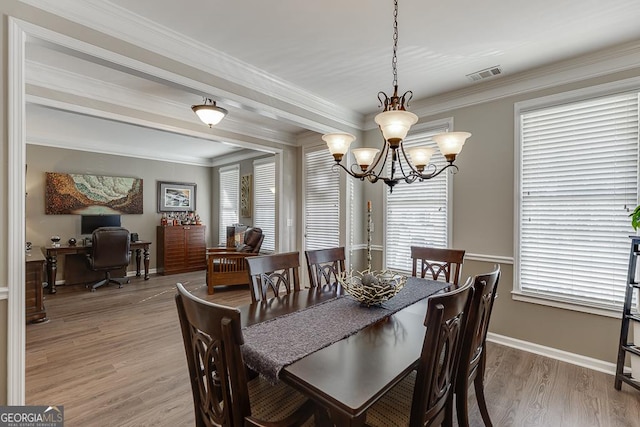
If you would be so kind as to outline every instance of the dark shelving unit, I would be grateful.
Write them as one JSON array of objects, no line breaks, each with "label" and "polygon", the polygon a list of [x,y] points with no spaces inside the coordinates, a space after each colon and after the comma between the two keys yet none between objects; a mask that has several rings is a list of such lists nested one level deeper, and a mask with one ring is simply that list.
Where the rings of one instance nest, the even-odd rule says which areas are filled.
[{"label": "dark shelving unit", "polygon": [[626,290],[622,316],[620,339],[617,362],[615,381],[615,388],[621,391],[622,383],[624,382],[640,391],[640,382],[624,372],[624,366],[627,352],[640,357],[640,347],[634,343],[629,341],[629,336],[630,324],[635,321],[636,327],[640,327],[640,315],[631,312],[633,293],[640,288],[640,283],[636,282],[635,275],[638,257],[640,256],[640,236],[630,236],[631,242]]}]

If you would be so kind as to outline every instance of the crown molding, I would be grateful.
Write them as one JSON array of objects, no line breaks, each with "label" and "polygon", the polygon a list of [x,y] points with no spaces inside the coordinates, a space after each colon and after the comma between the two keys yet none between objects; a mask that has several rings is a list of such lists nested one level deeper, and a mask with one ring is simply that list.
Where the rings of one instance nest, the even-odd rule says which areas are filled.
[{"label": "crown molding", "polygon": [[[501,77],[466,88],[450,92],[414,102],[411,111],[421,117],[425,117],[509,97],[608,75],[637,68],[640,63],[640,41],[634,41],[568,60],[559,62],[509,76]],[[367,116],[365,120],[365,130],[375,129],[374,117],[377,112]]]},{"label": "crown molding", "polygon": [[264,156],[269,153],[274,154],[276,152],[267,152],[245,151],[247,152],[242,152],[227,154],[229,155],[220,156],[213,160],[210,164],[210,166],[215,167],[227,165],[233,163],[237,163],[242,161]]},{"label": "crown molding", "polygon": [[[177,155],[173,153],[165,155],[156,152],[151,155],[149,150],[141,150],[136,153],[129,149],[123,150],[112,147],[106,147],[84,139],[80,142],[55,140],[50,138],[28,137],[28,143],[38,145],[92,152],[129,157],[200,166],[215,166],[219,159],[225,159],[233,153],[211,158]],[[42,98],[32,95],[27,95],[26,102],[34,104],[94,116],[99,115],[106,119],[126,122],[132,124],[185,135],[207,140],[219,142],[209,134],[170,126],[156,122],[152,122],[114,113],[96,110],[76,104],[71,104],[46,98]],[[257,151],[259,153],[277,152],[281,150],[276,144],[272,147],[244,142],[244,148]]]},{"label": "crown molding", "polygon": [[[128,11],[108,1],[88,0],[80,2],[76,0],[59,0],[52,2],[45,0],[20,0],[23,2],[164,56],[184,63],[195,68],[208,70],[212,75],[238,84],[251,90],[263,93],[265,87],[270,89],[269,97],[330,120],[336,124],[367,131],[376,128],[373,120],[375,113],[364,116],[334,104],[226,54]],[[412,111],[420,117],[424,117],[503,98],[605,75],[634,68],[640,61],[639,42],[633,42],[510,76],[505,76],[466,88],[414,102]],[[283,114],[284,118],[307,128],[322,133],[332,129],[336,126],[324,126],[312,120],[302,120]],[[212,93],[238,100],[243,95],[225,93],[219,88],[210,88]],[[245,98],[239,102],[250,104],[250,100]],[[259,108],[254,101],[250,108]],[[267,108],[273,110],[273,104]]]},{"label": "crown molding", "polygon": [[[44,87],[56,91],[132,109],[160,115],[173,119],[182,120],[186,122],[201,125],[201,123],[186,105],[168,99],[93,78],[89,76],[61,69],[33,61],[27,61],[26,74],[27,84]],[[296,138],[292,134],[238,120],[228,115],[221,124],[208,130],[209,140],[213,135],[214,139],[220,131],[226,131],[279,144],[296,145]]]},{"label": "crown molding", "polygon": [[185,155],[180,153],[173,153],[171,157],[158,155],[152,151],[141,149],[139,153],[130,149],[120,149],[120,147],[113,147],[105,148],[104,144],[99,142],[83,140],[81,141],[76,141],[66,138],[63,140],[48,138],[28,136],[26,142],[28,145],[34,145],[88,152],[99,154],[103,154],[157,161],[183,164],[187,165],[208,167],[212,165],[212,160]]},{"label": "crown molding", "polygon": [[[341,126],[361,129],[364,115],[328,101],[314,94],[220,51],[129,11],[106,0],[58,0],[54,2],[47,0],[19,0],[24,3],[57,15],[108,35],[201,70],[205,70],[215,76],[287,104],[297,109],[317,115]],[[220,87],[210,92],[245,103],[248,99],[240,100],[241,95],[230,94]],[[275,102],[268,105],[259,105],[273,111]],[[310,121],[305,125],[318,128],[317,122]],[[253,98],[253,104],[262,103]],[[265,88],[269,88],[269,93],[265,93]]]}]

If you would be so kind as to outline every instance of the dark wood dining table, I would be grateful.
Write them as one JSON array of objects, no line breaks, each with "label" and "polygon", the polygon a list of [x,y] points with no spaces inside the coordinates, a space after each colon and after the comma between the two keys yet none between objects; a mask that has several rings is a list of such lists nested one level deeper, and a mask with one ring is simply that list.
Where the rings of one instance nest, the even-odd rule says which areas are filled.
[{"label": "dark wood dining table", "polygon": [[[326,409],[331,421],[326,420],[319,425],[354,426],[364,425],[367,410],[383,395],[412,371],[417,366],[426,330],[424,324],[428,299],[424,298],[366,327],[347,337],[318,350],[282,368],[277,378],[295,388]],[[272,299],[265,302],[240,307],[243,327],[252,325],[299,311],[335,298],[336,292],[319,292],[312,290],[304,290],[292,294]],[[313,331],[299,329],[298,334],[313,334]],[[302,339],[289,332],[289,340]],[[319,323],[318,328],[325,327]]]}]

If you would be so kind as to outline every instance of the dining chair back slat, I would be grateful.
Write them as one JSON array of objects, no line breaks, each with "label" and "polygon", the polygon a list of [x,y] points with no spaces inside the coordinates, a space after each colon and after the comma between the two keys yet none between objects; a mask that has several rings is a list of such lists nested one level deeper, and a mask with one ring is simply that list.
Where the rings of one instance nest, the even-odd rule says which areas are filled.
[{"label": "dining chair back slat", "polygon": [[341,274],[345,272],[345,247],[337,247],[325,249],[304,251],[307,263],[310,287],[322,290],[327,288],[332,289],[337,289],[339,285],[338,278]]},{"label": "dining chair back slat", "polygon": [[427,329],[425,334],[417,370],[412,372],[389,391],[367,411],[367,425],[373,427],[392,427],[407,425],[411,427],[445,425],[452,425],[454,406],[454,388],[459,365],[463,339],[474,291],[471,278],[465,285],[446,293],[433,295],[427,300],[427,312],[424,323]]},{"label": "dining chair back slat", "polygon": [[191,383],[196,421],[196,426],[225,426],[242,425],[244,417],[250,414],[249,394],[240,346],[243,342],[242,333],[240,329],[240,312],[235,309],[197,299],[186,290],[179,282],[175,299],[182,332]]},{"label": "dining chair back slat", "polygon": [[239,310],[202,300],[189,293],[182,284],[178,282],[175,300],[182,333],[191,384],[196,422],[196,427],[214,427],[257,426],[285,427],[305,425],[313,426],[314,403],[283,383],[273,385],[261,377],[257,377],[249,381],[240,346],[244,343]]},{"label": "dining chair back slat", "polygon": [[410,425],[415,426],[422,426],[428,423],[436,425],[446,419],[452,419],[455,378],[458,368],[463,336],[466,326],[473,290],[469,281],[465,286],[444,294],[433,296],[429,299],[426,318],[424,323],[427,329],[417,371],[411,410]]},{"label": "dining chair back slat", "polygon": [[426,247],[411,246],[412,270],[412,276],[424,278],[427,274],[434,280],[443,280],[453,284],[455,289],[459,284],[465,252],[465,250],[449,249]]},{"label": "dining chair back slat", "polygon": [[497,288],[501,272],[497,265],[492,272],[475,276],[473,286],[474,292],[467,328],[464,336],[460,364],[460,373],[456,381],[456,405],[458,425],[469,427],[468,408],[468,386],[473,382],[477,401],[485,426],[490,427],[492,425],[487,408],[484,392],[484,375],[486,364],[486,338],[493,305],[497,295]]},{"label": "dining chair back slat", "polygon": [[252,301],[255,302],[268,299],[270,290],[273,297],[280,295],[292,293],[300,290],[299,277],[299,252],[290,252],[286,253],[251,257],[246,259],[251,280],[251,291]]}]

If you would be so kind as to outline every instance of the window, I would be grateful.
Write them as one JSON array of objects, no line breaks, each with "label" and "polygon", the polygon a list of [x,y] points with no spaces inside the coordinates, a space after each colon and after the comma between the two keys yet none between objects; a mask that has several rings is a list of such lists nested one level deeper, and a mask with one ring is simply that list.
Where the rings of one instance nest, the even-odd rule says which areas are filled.
[{"label": "window", "polygon": [[340,186],[340,176],[338,172],[332,171],[334,160],[328,149],[324,148],[316,151],[306,151],[304,160],[305,178],[305,250],[314,250],[339,246],[340,227],[339,218],[340,208],[339,204]]},{"label": "window", "polygon": [[633,233],[628,214],[637,204],[638,160],[638,94],[635,92],[598,97],[564,104],[526,109],[526,104],[518,111],[520,144],[518,176],[517,255],[516,294],[550,300],[560,303],[606,309],[620,308],[624,297],[630,244],[629,235]]},{"label": "window", "polygon": [[[449,173],[446,171],[433,179],[422,182],[417,181],[411,184],[401,183],[395,186],[391,194],[386,188],[386,215],[385,246],[386,268],[397,271],[410,273],[412,268],[410,246],[429,246],[446,248],[448,244],[448,211]],[[431,138],[435,134],[447,131],[450,125],[446,124],[408,137],[403,142],[405,149],[417,146],[427,146],[436,148],[432,161],[440,168],[446,165],[446,161]]]},{"label": "window", "polygon": [[220,168],[219,173],[219,195],[220,199],[219,204],[219,245],[226,245],[226,227],[238,223],[239,219],[239,165]]},{"label": "window", "polygon": [[267,160],[262,159],[254,161],[254,226],[263,229],[264,239],[260,250],[275,252],[275,162],[272,158]]}]

